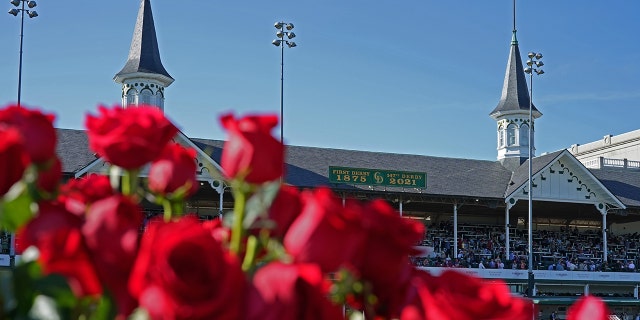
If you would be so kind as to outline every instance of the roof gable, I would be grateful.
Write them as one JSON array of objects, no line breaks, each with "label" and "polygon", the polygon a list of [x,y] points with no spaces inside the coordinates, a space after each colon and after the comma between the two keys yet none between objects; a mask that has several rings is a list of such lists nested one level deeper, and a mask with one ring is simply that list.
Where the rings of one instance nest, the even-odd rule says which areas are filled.
[{"label": "roof gable", "polygon": [[[221,167],[217,162],[213,160],[209,154],[200,148],[197,144],[192,141],[183,133],[180,130],[173,139],[173,141],[185,147],[194,149],[196,152],[196,156],[195,160],[197,164],[197,179],[201,181],[210,180],[224,180]],[[108,164],[103,158],[96,158],[74,173],[76,178],[83,176],[90,173],[97,173],[106,174],[108,169]],[[149,163],[140,171],[140,176],[148,176]],[[85,142],[85,147],[88,146],[88,142]]]},{"label": "roof gable", "polygon": [[[567,150],[563,150],[532,159],[532,183],[533,191],[532,196],[534,200],[543,201],[579,203],[588,203],[596,205],[601,209],[605,206],[623,209],[627,207],[608,189],[581,163]],[[515,171],[504,198],[513,205],[517,200],[528,199],[528,161]]]}]

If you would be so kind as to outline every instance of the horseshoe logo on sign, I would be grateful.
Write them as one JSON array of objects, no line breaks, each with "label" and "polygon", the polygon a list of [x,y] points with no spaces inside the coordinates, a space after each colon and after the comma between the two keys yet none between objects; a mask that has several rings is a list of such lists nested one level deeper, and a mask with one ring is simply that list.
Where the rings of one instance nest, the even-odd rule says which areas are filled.
[{"label": "horseshoe logo on sign", "polygon": [[383,183],[384,179],[381,175],[380,172],[375,172],[374,174],[374,178],[376,182],[376,183],[380,184]]}]

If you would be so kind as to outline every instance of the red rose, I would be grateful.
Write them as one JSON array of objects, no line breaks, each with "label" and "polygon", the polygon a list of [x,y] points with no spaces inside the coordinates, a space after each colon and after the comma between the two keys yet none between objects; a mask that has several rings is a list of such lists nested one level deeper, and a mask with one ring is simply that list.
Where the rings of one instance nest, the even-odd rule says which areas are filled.
[{"label": "red rose", "polygon": [[39,167],[38,172],[37,185],[39,189],[44,191],[48,193],[54,193],[57,189],[60,183],[62,176],[62,167],[60,159],[54,154],[54,157],[45,164]]},{"label": "red rose", "polygon": [[172,194],[182,187],[187,187],[186,192],[182,197],[187,197],[195,193],[198,187],[198,182],[196,179],[196,164],[195,160],[196,154],[194,149],[187,149],[176,143],[169,143],[165,148],[159,157],[152,164],[149,171],[148,186],[151,191],[157,194],[166,195]]},{"label": "red rose", "polygon": [[[504,320],[519,320],[532,319],[534,312],[533,302],[522,298],[514,297],[504,282],[498,281],[491,282],[463,274],[457,271],[446,270],[439,276],[431,276],[428,272],[417,271],[412,281],[415,297],[407,296],[406,299],[415,301],[406,306],[402,313],[401,320],[410,319],[448,319],[471,320],[481,319]],[[418,317],[419,313],[422,317]]]},{"label": "red rose", "polygon": [[167,144],[176,134],[178,130],[164,115],[160,109],[152,106],[143,105],[138,107],[133,107],[124,109],[118,106],[108,109],[103,106],[99,107],[100,116],[87,115],[85,123],[89,140],[89,147],[110,163],[125,169],[136,169],[157,158]]},{"label": "red rose", "polygon": [[362,214],[360,204],[354,201],[347,201],[343,207],[342,202],[326,186],[312,191],[303,191],[303,208],[300,214],[289,228],[284,238],[284,246],[297,262],[304,263],[318,263],[324,272],[334,272],[343,264],[352,262],[362,247],[365,236],[364,230],[361,224]]},{"label": "red rose", "polygon": [[300,213],[302,208],[300,194],[297,188],[293,186],[282,184],[277,195],[269,209],[269,219],[275,222],[276,226],[272,233],[275,237],[283,237],[286,233],[289,227]]},{"label": "red rose", "polygon": [[107,176],[95,174],[91,174],[82,178],[74,178],[67,181],[60,189],[59,201],[65,203],[65,207],[71,212],[78,215],[84,215],[87,206],[97,201],[108,197],[115,194],[110,184],[109,178]]},{"label": "red rose", "polygon": [[7,127],[0,125],[0,171],[2,174],[0,180],[0,197],[8,192],[8,191],[17,181],[21,180],[25,170],[29,163],[29,157],[24,145],[22,136],[20,134],[15,128]]},{"label": "red rose", "polygon": [[88,251],[80,229],[82,222],[79,217],[69,212],[59,203],[40,202],[38,215],[27,224],[20,232],[21,245],[25,247],[34,246],[38,248],[40,253],[38,261],[42,264],[45,274],[53,273],[63,275],[67,280],[74,293],[78,296],[94,295],[103,292],[93,264],[89,257]]},{"label": "red rose", "polygon": [[269,133],[278,123],[277,117],[269,115],[261,116],[248,116],[236,120],[232,114],[227,114],[220,118],[223,127],[229,131],[229,137],[224,146],[221,161],[221,165],[226,176],[230,178],[241,178],[250,183],[261,183],[274,180],[283,175],[284,157],[284,146]]},{"label": "red rose", "polygon": [[[413,272],[413,268],[410,264],[409,255],[415,252],[414,246],[424,237],[424,227],[421,223],[411,220],[402,218],[396,210],[383,200],[374,200],[364,205],[363,209],[362,222],[366,231],[367,238],[360,251],[362,255],[356,266],[362,278],[373,285],[373,293],[377,296],[379,307],[387,312],[394,312],[397,308],[399,294],[409,282]],[[396,316],[394,313],[388,316]]]},{"label": "red rose", "polygon": [[0,110],[0,124],[5,124],[16,127],[20,132],[26,142],[25,146],[30,157],[33,162],[40,163],[44,162],[50,159],[55,155],[56,141],[56,132],[53,126],[55,115],[44,114],[38,110],[33,110],[13,105]]},{"label": "red rose", "polygon": [[105,286],[109,288],[116,299],[120,315],[129,315],[137,306],[134,298],[129,294],[127,281],[134,263],[138,247],[138,236],[144,217],[139,207],[126,196],[115,195],[95,202],[89,207],[84,225],[82,227],[82,231],[99,275]]},{"label": "red rose", "polygon": [[129,284],[130,291],[139,300],[140,306],[144,307],[154,319],[239,319],[241,314],[245,287],[245,276],[236,257],[227,252],[212,235],[211,231],[206,229],[194,217],[184,217],[176,222],[164,222],[152,223],[144,235]]},{"label": "red rose", "polygon": [[600,298],[588,295],[582,297],[569,308],[567,312],[567,320],[605,320],[610,319],[609,314],[612,314],[607,306]]},{"label": "red rose", "polygon": [[261,268],[256,272],[251,283],[246,303],[246,320],[301,320],[305,319],[324,320],[330,320],[343,319],[342,308],[331,303],[327,298],[327,293],[323,290],[328,287],[318,266],[314,264],[285,264],[278,262],[272,262]]}]

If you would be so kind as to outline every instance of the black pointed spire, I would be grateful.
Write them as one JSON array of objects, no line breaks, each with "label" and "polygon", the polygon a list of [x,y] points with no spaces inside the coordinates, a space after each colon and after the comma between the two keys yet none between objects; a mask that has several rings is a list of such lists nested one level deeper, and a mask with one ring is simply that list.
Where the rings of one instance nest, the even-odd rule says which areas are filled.
[{"label": "black pointed spire", "polygon": [[141,0],[140,6],[134,31],[127,62],[121,71],[117,73],[114,79],[119,82],[129,74],[140,73],[155,74],[160,76],[168,85],[174,80],[165,69],[162,64],[160,57],[153,17],[150,2],[150,0]]},{"label": "black pointed spire", "polygon": [[[516,30],[514,30],[511,43],[511,47],[503,86],[501,99],[496,107],[490,114],[494,118],[502,114],[509,113],[516,111],[528,111],[530,100],[529,93],[523,66],[516,36]],[[533,116],[538,119],[542,114],[532,105]]]},{"label": "black pointed spire", "polygon": [[[520,53],[516,33],[517,33],[516,26],[515,0],[513,6],[513,28],[510,53],[505,76],[501,98],[497,106],[490,114],[494,119],[503,114],[529,110],[530,97]],[[532,105],[533,118],[539,118],[542,114]]]}]

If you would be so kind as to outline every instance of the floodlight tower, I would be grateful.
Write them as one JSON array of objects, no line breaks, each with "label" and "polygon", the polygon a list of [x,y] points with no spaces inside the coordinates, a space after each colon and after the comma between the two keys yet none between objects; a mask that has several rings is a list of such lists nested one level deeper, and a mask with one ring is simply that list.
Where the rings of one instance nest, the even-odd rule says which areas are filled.
[{"label": "floodlight tower", "polygon": [[283,130],[284,123],[283,100],[283,85],[284,63],[284,52],[285,44],[288,48],[292,48],[298,46],[295,42],[290,40],[296,37],[295,33],[290,30],[294,30],[294,25],[292,23],[282,22],[275,22],[274,27],[278,30],[276,33],[276,39],[272,41],[272,44],[281,48],[281,62],[280,105],[280,139],[282,144],[284,145],[284,137]]},{"label": "floodlight tower", "polygon": [[[16,7],[8,11],[9,14],[16,16],[21,13],[20,43],[19,58],[19,69],[17,103],[19,108],[21,104],[21,89],[22,67],[23,45],[24,16],[26,11],[29,18],[34,18],[38,16],[38,13],[34,10],[29,10],[37,6],[36,2],[32,0],[13,0],[9,2]],[[30,9],[25,9],[25,3],[28,8]],[[17,8],[20,6],[21,4],[21,8]]]},{"label": "floodlight tower", "polygon": [[528,137],[529,141],[528,164],[528,233],[528,257],[529,261],[528,266],[528,295],[530,298],[533,294],[534,276],[532,267],[533,265],[532,243],[533,239],[532,232],[533,217],[532,202],[532,165],[533,143],[532,139],[533,135],[533,106],[532,102],[533,98],[533,77],[534,73],[538,75],[544,74],[544,70],[540,69],[544,64],[541,60],[543,56],[539,53],[529,52],[528,55],[529,60],[526,62],[527,66],[524,70],[524,72],[530,75],[530,79],[529,120],[529,132]]}]

